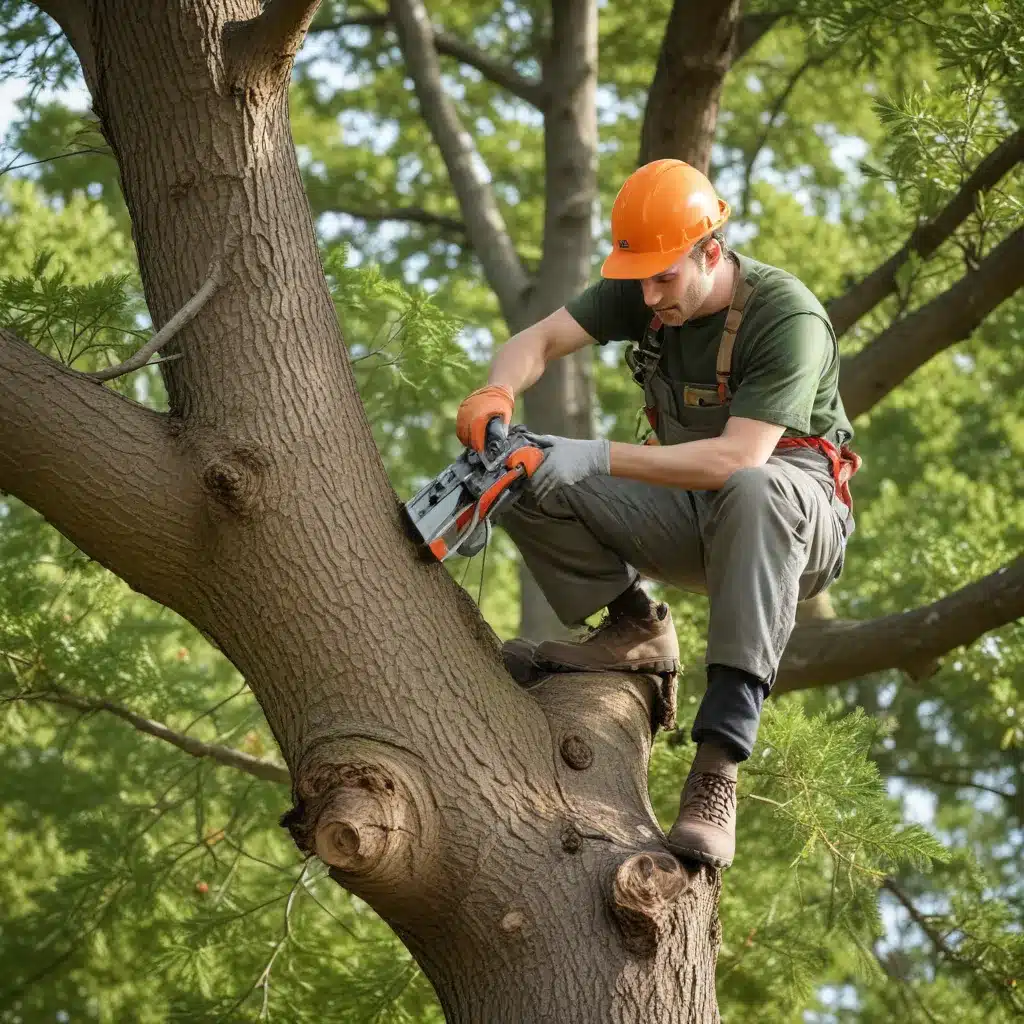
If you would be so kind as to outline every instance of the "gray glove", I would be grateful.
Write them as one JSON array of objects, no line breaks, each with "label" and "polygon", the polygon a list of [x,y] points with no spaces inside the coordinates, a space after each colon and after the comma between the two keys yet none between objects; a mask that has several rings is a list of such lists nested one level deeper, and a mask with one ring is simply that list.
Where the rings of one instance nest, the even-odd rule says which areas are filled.
[{"label": "gray glove", "polygon": [[606,440],[585,440],[571,439],[553,435],[531,435],[534,442],[545,450],[545,459],[531,477],[531,491],[540,501],[557,487],[575,484],[592,475],[610,475],[610,443]]}]

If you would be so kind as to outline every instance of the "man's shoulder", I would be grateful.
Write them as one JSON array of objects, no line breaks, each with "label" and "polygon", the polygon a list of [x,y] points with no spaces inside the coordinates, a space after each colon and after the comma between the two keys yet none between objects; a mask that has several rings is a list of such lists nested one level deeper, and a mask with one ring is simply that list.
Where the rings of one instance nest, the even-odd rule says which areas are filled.
[{"label": "man's shoulder", "polygon": [[755,309],[761,313],[761,319],[773,322],[801,313],[808,313],[821,318],[828,324],[828,315],[822,303],[807,285],[792,273],[782,268],[761,262],[737,253],[743,275],[754,287],[752,302]]},{"label": "man's shoulder", "polygon": [[591,285],[566,304],[566,309],[588,333],[600,343],[619,340],[639,340],[649,321],[651,315],[644,302],[640,281],[608,279],[602,278]]}]

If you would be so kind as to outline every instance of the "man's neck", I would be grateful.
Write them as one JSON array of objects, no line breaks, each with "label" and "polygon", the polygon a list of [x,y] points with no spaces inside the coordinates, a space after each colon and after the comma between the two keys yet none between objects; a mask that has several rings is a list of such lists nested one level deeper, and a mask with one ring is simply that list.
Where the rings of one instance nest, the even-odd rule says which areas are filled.
[{"label": "man's neck", "polygon": [[707,316],[722,311],[730,306],[739,270],[736,261],[732,257],[723,255],[715,269],[712,287],[706,299],[694,313],[693,318]]}]

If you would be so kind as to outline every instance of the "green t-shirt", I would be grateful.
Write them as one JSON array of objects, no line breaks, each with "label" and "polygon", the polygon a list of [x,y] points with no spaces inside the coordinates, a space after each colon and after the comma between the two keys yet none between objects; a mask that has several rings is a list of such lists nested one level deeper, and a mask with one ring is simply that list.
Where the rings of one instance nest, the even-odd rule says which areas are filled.
[{"label": "green t-shirt", "polygon": [[[840,445],[854,435],[838,392],[839,354],[836,340],[824,308],[806,286],[786,271],[740,256],[741,273],[756,280],[755,290],[748,300],[733,351],[730,414],[784,426],[786,436],[822,436]],[[600,345],[615,340],[641,341],[653,314],[644,302],[640,282],[602,279],[566,305],[569,313]],[[727,314],[727,309],[689,321],[678,327],[665,326],[660,367],[674,385],[716,386],[716,358]]]}]

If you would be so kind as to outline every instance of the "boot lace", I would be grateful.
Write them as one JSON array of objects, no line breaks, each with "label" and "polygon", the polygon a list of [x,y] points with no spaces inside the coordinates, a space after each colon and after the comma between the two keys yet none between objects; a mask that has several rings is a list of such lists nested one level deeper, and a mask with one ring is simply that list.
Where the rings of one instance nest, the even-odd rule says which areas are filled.
[{"label": "boot lace", "polygon": [[717,774],[707,773],[698,773],[691,781],[691,789],[687,799],[688,808],[700,818],[724,828],[728,828],[735,810],[736,800],[734,782]]}]

